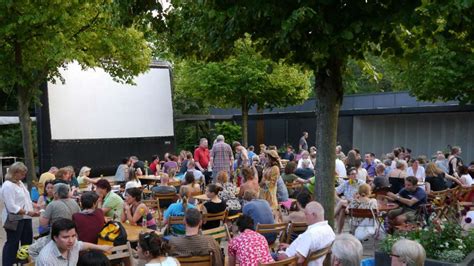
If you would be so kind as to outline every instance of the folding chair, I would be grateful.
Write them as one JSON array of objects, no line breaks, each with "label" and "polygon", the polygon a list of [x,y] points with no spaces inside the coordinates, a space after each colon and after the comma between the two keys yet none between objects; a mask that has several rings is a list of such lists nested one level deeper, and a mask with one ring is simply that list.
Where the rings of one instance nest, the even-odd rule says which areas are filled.
[{"label": "folding chair", "polygon": [[123,245],[113,247],[111,251],[110,255],[107,255],[108,260],[111,261],[115,260],[119,260],[123,261],[125,265],[130,265],[132,264],[131,257],[133,253],[131,247],[130,242],[126,242],[128,243]]},{"label": "folding chair", "polygon": [[141,202],[145,204],[154,218],[159,228],[161,228],[161,222],[162,222],[160,210],[159,205],[159,201],[157,200],[151,199],[153,200],[142,200]]},{"label": "folding chair", "polygon": [[181,266],[213,266],[212,256],[213,254],[211,251],[209,255],[201,256],[181,257],[177,257],[178,261],[179,261]]},{"label": "folding chair", "polygon": [[158,202],[158,220],[160,225],[163,220],[163,215],[164,211],[163,210],[167,208],[170,204],[174,203],[178,199],[178,195],[175,193],[163,193],[165,194],[159,193],[154,193],[153,195],[154,199]]},{"label": "folding chair", "polygon": [[220,222],[221,226],[224,222],[225,218],[227,214],[227,210],[224,210],[224,211],[217,213],[207,213],[203,215],[203,224],[204,224],[210,221],[220,221],[221,223]]},{"label": "folding chair", "polygon": [[350,228],[350,234],[354,234],[357,227],[364,221],[367,221],[364,219],[370,219],[373,221],[373,225],[375,229],[374,234],[372,235],[374,239],[374,243],[373,244],[375,250],[375,240],[379,234],[381,230],[383,230],[382,222],[379,218],[377,210],[372,209],[368,209],[350,208],[349,211],[350,222],[349,220]]},{"label": "folding chair", "polygon": [[458,201],[459,207],[461,209],[467,207],[469,208],[474,206],[474,203],[472,199],[474,194],[474,185],[470,187],[458,187],[456,194],[456,197]]},{"label": "folding chair", "polygon": [[291,222],[289,225],[286,241],[286,243],[291,244],[292,241],[297,238],[297,236],[307,230],[308,225],[304,222]]},{"label": "folding chair", "polygon": [[167,225],[162,231],[167,233],[168,234],[174,233],[175,234],[181,235],[184,233],[178,232],[174,232],[173,225],[183,225],[185,224],[184,220],[184,216],[171,216],[168,218],[168,222]]},{"label": "folding chair", "polygon": [[257,224],[256,231],[257,232],[264,235],[267,234],[276,234],[277,236],[275,242],[271,243],[269,243],[270,248],[273,250],[278,246],[277,242],[282,243],[285,238],[285,234],[287,230],[288,226],[288,223],[279,223],[277,224]]},{"label": "folding chair", "polygon": [[218,243],[223,239],[229,241],[231,238],[229,230],[226,224],[219,226],[219,227],[207,230],[202,230],[202,235],[208,235],[213,237]]},{"label": "folding chair", "polygon": [[263,263],[259,262],[258,266],[297,266],[298,257],[291,257],[284,260],[276,261],[275,262]]},{"label": "folding chair", "polygon": [[328,254],[330,253],[332,244],[324,248],[310,253],[303,263],[303,266],[307,266],[310,262],[317,260],[324,257]]}]

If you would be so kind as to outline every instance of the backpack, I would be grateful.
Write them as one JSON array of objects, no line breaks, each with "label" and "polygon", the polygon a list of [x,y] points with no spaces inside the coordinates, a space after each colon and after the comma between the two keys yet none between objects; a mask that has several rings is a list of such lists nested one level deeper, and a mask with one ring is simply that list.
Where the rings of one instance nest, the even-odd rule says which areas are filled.
[{"label": "backpack", "polygon": [[98,245],[118,246],[123,245],[127,243],[127,233],[125,229],[121,223],[120,222],[112,221],[108,221],[104,226],[98,235]]}]

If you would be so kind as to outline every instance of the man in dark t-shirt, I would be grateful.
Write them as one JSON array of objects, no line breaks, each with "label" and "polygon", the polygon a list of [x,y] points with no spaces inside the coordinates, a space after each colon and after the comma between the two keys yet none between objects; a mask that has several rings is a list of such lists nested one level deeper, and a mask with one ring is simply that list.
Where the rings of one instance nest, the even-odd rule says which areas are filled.
[{"label": "man in dark t-shirt", "polygon": [[416,219],[416,211],[421,204],[425,204],[427,199],[426,191],[421,188],[417,186],[418,182],[417,178],[413,176],[410,176],[405,179],[405,187],[397,194],[390,192],[387,193],[387,197],[391,198],[391,199],[396,201],[400,204],[400,208],[393,210],[388,213],[388,216],[392,221],[395,225],[399,225],[403,224],[408,221],[411,222]]}]

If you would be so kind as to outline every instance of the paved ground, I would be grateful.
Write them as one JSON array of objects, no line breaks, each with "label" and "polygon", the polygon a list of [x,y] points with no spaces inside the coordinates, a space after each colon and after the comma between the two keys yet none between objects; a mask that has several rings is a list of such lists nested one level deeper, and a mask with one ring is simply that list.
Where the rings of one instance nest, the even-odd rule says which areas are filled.
[{"label": "paved ground", "polygon": [[[373,257],[374,255],[374,251],[373,247],[374,241],[373,239],[368,239],[370,240],[362,242],[364,249],[364,258],[369,257]],[[3,228],[3,224],[0,230],[0,247],[3,248],[3,246],[6,240],[6,234],[4,229]],[[33,230],[35,235],[37,235],[38,230],[37,230],[39,223],[39,218],[33,218]],[[3,201],[0,201],[0,214],[3,209],[4,206]],[[349,227],[347,223],[346,222],[345,230],[343,231],[348,233],[348,229]],[[2,253],[1,248],[0,250],[0,260],[1,262]],[[223,243],[223,247],[225,247],[227,243]],[[378,245],[378,240],[376,243],[376,248]]]}]

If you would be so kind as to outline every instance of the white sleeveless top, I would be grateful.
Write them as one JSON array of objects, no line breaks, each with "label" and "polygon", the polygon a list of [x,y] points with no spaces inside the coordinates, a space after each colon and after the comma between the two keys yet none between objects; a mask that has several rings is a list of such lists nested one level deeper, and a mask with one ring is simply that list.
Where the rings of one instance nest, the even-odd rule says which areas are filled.
[{"label": "white sleeveless top", "polygon": [[180,265],[178,261],[174,258],[172,257],[166,257],[165,260],[160,263],[148,263],[144,265],[146,266],[178,266]]}]

